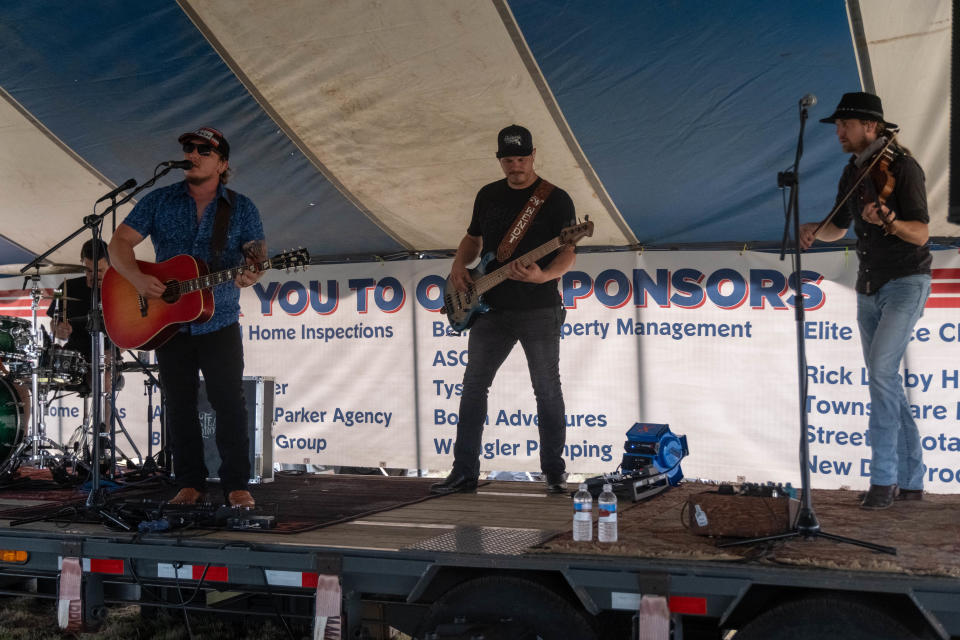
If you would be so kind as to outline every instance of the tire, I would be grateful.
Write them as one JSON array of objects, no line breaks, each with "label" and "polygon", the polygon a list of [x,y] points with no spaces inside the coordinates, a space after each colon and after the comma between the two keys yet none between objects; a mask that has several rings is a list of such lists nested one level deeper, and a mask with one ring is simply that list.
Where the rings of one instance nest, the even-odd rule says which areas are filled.
[{"label": "tire", "polygon": [[431,606],[414,636],[415,640],[449,640],[482,636],[487,640],[523,638],[533,640],[597,640],[597,635],[586,615],[575,605],[539,583],[524,579],[500,576],[488,576],[468,581],[455,587]]},{"label": "tire", "polygon": [[776,606],[751,621],[736,633],[735,640],[821,640],[835,638],[845,640],[922,640],[933,637],[927,634],[921,635],[911,631],[901,622],[881,609],[853,598],[838,596],[817,596],[792,601]]}]

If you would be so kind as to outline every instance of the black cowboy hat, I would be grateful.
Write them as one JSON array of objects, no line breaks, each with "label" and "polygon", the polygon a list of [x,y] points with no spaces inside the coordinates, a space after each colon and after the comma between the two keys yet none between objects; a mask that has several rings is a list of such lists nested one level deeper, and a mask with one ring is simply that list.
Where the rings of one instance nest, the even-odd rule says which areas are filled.
[{"label": "black cowboy hat", "polygon": [[837,119],[856,119],[881,122],[885,124],[888,129],[896,129],[897,125],[884,120],[881,98],[877,96],[866,92],[845,93],[833,114],[820,120],[820,122],[833,124]]}]

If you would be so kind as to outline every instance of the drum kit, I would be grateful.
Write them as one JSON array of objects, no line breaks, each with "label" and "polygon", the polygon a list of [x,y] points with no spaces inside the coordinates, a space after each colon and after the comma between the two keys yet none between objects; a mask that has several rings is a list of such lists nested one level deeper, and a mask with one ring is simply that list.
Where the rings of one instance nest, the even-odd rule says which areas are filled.
[{"label": "drum kit", "polygon": [[[41,324],[37,314],[43,299],[76,300],[57,293],[45,293],[39,286],[39,276],[45,272],[42,266],[32,276],[30,319],[0,315],[0,484],[8,482],[14,478],[20,466],[25,463],[36,468],[49,468],[57,481],[65,484],[84,479],[89,473],[93,464],[90,445],[96,431],[90,418],[89,402],[103,402],[103,398],[91,398],[90,365],[81,353],[63,348],[55,343]],[[52,402],[69,393],[75,393],[84,399],[84,421],[64,444],[47,437],[45,420]],[[113,358],[102,358],[96,369],[97,375],[106,374],[116,381],[121,379],[113,364]],[[100,469],[104,468],[104,454],[111,451],[101,451]],[[118,388],[119,384],[107,385],[100,388]],[[109,436],[115,431],[111,430],[100,436]],[[103,449],[117,451],[108,444]]]}]

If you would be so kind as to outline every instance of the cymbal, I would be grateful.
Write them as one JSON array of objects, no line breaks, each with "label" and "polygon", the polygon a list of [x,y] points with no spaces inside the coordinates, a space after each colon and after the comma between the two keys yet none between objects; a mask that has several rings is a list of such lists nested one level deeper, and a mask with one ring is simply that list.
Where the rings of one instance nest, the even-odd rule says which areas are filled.
[{"label": "cymbal", "polygon": [[81,301],[81,299],[79,298],[63,295],[61,291],[55,291],[52,293],[44,293],[40,295],[40,299],[54,299],[72,301]]},{"label": "cymbal", "polygon": [[[72,301],[81,301],[80,298],[62,295],[59,291],[55,291],[52,293],[41,293],[39,296],[40,299],[50,299]],[[0,300],[18,300],[22,298],[30,298],[29,290],[28,293],[23,296],[0,296]]]},{"label": "cymbal", "polygon": [[85,268],[81,265],[67,264],[50,264],[42,265],[30,269],[22,274],[21,271],[26,264],[8,264],[6,265],[0,265],[0,276],[25,276],[32,275],[36,273],[40,275],[55,275],[60,274],[83,273]]}]

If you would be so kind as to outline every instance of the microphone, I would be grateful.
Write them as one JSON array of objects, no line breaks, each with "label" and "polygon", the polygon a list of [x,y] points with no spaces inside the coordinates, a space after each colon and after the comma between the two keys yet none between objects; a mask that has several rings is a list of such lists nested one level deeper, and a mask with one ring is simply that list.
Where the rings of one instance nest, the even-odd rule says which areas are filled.
[{"label": "microphone", "polygon": [[120,193],[129,189],[137,185],[137,181],[132,178],[122,184],[98,199],[94,204],[97,204],[103,201],[114,197]]},{"label": "microphone", "polygon": [[817,105],[817,98],[813,93],[808,93],[801,98],[799,102],[800,107],[804,108],[808,108]]},{"label": "microphone", "polygon": [[193,168],[193,163],[188,160],[182,160],[180,161],[165,161],[160,164],[174,169],[182,169],[187,170]]}]

